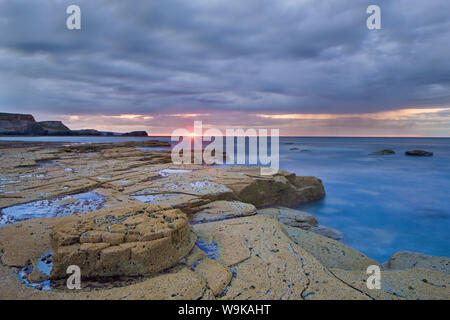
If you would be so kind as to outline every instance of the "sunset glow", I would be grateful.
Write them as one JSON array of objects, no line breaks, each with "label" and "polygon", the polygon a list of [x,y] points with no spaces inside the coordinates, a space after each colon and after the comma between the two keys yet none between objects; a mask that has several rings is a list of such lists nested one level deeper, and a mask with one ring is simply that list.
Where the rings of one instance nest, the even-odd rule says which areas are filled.
[{"label": "sunset glow", "polygon": [[258,114],[259,117],[280,120],[323,120],[342,119],[359,118],[363,119],[384,120],[401,120],[409,118],[413,116],[435,114],[444,111],[450,111],[450,108],[430,108],[426,109],[422,108],[418,109],[404,109],[389,111],[371,113],[347,114],[278,114]]}]

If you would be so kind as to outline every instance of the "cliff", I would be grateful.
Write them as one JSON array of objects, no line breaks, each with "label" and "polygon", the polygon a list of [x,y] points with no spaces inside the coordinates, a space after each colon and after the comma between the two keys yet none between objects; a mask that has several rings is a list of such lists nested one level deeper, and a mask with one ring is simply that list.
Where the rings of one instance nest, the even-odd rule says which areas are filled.
[{"label": "cliff", "polygon": [[122,136],[130,136],[143,137],[147,137],[148,135],[146,131],[135,131],[131,132],[122,134]]},{"label": "cliff", "polygon": [[46,132],[43,134],[48,135],[72,135],[72,131],[60,121],[43,121],[37,123],[42,129],[42,130]]},{"label": "cliff", "polygon": [[24,135],[37,133],[41,132],[42,129],[37,123],[32,115],[22,114],[0,113],[0,135]]},{"label": "cliff", "polygon": [[94,129],[71,130],[60,121],[45,121],[37,122],[33,116],[28,114],[0,113],[0,135],[36,135],[43,136],[47,135],[58,136],[143,136],[145,137],[149,135],[144,131],[135,131],[127,133],[102,132]]}]

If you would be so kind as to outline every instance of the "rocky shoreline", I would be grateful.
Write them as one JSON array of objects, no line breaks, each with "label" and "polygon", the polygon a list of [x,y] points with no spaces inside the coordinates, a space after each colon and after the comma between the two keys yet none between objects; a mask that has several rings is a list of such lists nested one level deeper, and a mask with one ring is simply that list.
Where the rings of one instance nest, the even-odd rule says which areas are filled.
[{"label": "rocky shoreline", "polygon": [[[450,259],[406,252],[397,253],[386,263],[382,265],[344,244],[342,233],[322,226],[312,215],[292,208],[325,197],[325,190],[321,180],[314,177],[302,177],[283,171],[273,176],[261,176],[258,167],[183,165],[172,165],[169,151],[142,151],[138,147],[167,147],[167,142],[151,141],[114,144],[78,144],[10,143],[0,144],[1,169],[0,192],[0,299],[326,299],[450,299]],[[66,269],[70,265],[79,265],[83,277],[81,290],[68,290],[65,286]],[[368,290],[366,268],[377,264],[381,269],[381,289]]]}]

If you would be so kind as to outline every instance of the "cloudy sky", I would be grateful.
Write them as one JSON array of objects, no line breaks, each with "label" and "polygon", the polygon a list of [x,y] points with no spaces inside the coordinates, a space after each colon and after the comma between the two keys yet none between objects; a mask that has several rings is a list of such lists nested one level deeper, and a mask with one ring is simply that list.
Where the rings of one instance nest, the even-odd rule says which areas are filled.
[{"label": "cloudy sky", "polygon": [[[450,136],[450,0],[144,0],[80,0],[74,1],[52,0],[0,0],[0,112],[32,113],[39,120],[63,120],[71,129],[88,128],[117,131],[145,130],[151,134],[170,134],[173,129],[192,126],[194,120],[202,120],[205,126],[224,128],[279,128],[282,135],[371,136]],[[74,3],[81,7],[81,30],[66,30],[66,7]],[[381,7],[381,30],[367,30],[367,6],[375,3]]]}]

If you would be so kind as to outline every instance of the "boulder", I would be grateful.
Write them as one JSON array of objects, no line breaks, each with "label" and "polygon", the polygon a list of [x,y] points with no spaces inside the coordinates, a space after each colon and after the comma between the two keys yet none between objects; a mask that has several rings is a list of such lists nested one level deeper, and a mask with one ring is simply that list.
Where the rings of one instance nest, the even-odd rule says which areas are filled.
[{"label": "boulder", "polygon": [[324,187],[321,180],[315,177],[305,176],[296,176],[295,174],[280,170],[275,174],[270,176],[262,175],[260,167],[245,167],[236,166],[230,167],[218,168],[207,172],[212,179],[229,187],[239,200],[246,203],[250,203],[258,207],[280,206],[295,207],[313,201],[322,199],[325,195]]},{"label": "boulder", "polygon": [[410,151],[406,151],[405,154],[409,156],[433,156],[433,152],[430,152],[422,150],[414,150]]},{"label": "boulder", "polygon": [[438,271],[445,274],[450,275],[450,258],[446,257],[442,257],[427,255],[420,253],[406,251],[402,251],[394,254],[390,259],[386,265],[388,269],[400,270],[417,268]]},{"label": "boulder", "polygon": [[80,267],[82,276],[86,278],[98,277],[146,275],[156,273],[172,266],[188,254],[195,244],[195,236],[191,233],[187,217],[184,213],[177,209],[163,210],[168,207],[153,205],[144,205],[134,207],[118,209],[105,209],[81,216],[67,223],[63,223],[55,227],[50,236],[53,253],[53,268],[51,274],[51,279],[66,278],[66,270],[69,265],[76,265]]}]

